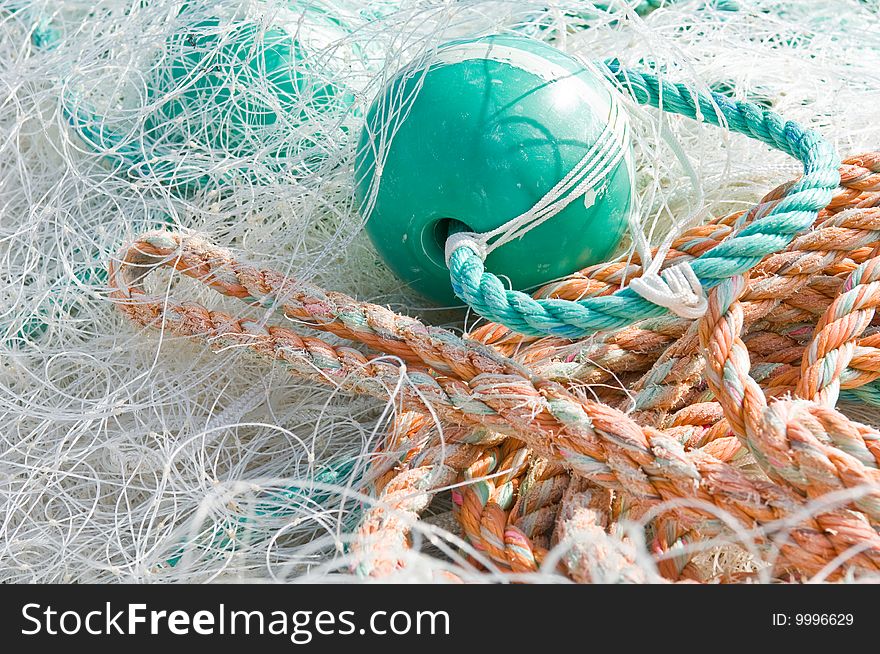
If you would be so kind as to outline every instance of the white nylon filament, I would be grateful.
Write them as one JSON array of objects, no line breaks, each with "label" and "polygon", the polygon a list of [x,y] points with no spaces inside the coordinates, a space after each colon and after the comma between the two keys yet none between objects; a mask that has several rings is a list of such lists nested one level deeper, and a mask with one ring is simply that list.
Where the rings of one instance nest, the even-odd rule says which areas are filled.
[{"label": "white nylon filament", "polygon": [[[375,67],[370,81],[341,76],[357,95],[349,115],[307,113],[311,125],[275,131],[271,143],[255,131],[251,154],[235,158],[235,182],[178,198],[149,165],[137,180],[105,164],[114,153],[90,147],[68,124],[62,100],[70,90],[93,112],[95,133],[121,125],[122,147],[143,143],[139,129],[157,109],[144,92],[144,78],[157,64],[184,7],[233,15],[250,0],[8,0],[0,3],[0,560],[0,582],[95,583],[249,581],[363,581],[350,569],[352,532],[365,509],[373,505],[373,467],[388,471],[403,462],[412,443],[381,449],[400,389],[389,387],[387,403],[293,378],[285,369],[232,347],[216,353],[201,343],[133,328],[107,299],[106,264],[139,233],[165,226],[199,234],[257,264],[460,331],[468,327],[461,315],[427,306],[387,270],[367,240],[352,194],[353,159],[363,115],[380,88],[406,65],[450,40],[499,33],[533,37],[591,62],[616,57],[627,67],[652,66],[672,79],[703,89],[724,81],[733,97],[770,103],[774,110],[834,138],[843,154],[869,151],[879,144],[880,19],[868,1],[756,0],[726,12],[720,2],[676,1],[642,17],[629,9],[635,0],[512,0],[329,1],[354,16],[350,41]],[[662,113],[625,106],[634,147],[639,253],[662,245],[695,210],[711,218],[747,209],[768,190],[802,172],[787,156],[685,119],[667,118],[670,140],[664,137]],[[434,571],[451,569],[468,581],[511,581],[502,570],[473,563],[484,558],[458,533],[448,492],[440,491],[420,520],[414,521],[410,548],[401,548],[397,581],[429,581]],[[698,544],[695,562],[711,581],[746,572],[756,581],[770,581],[773,562],[763,533],[720,535]],[[156,273],[149,289],[239,315],[245,314],[313,335],[307,326],[224,298],[180,275]],[[266,153],[298,142],[324,157],[299,177],[262,166]],[[194,180],[230,164],[231,152],[181,147],[168,164],[187,166]],[[639,552],[639,565],[656,577],[656,565],[640,519],[608,537]],[[266,79],[228,69],[223,72],[264,106],[274,95]],[[560,581],[555,564],[568,553],[556,545],[541,570],[520,580]],[[299,0],[262,0],[267,22]],[[877,410],[850,404],[845,410],[861,422],[878,423]],[[187,124],[209,126],[211,108],[191,105]],[[592,365],[540,355],[529,366]],[[393,133],[375,137],[380,152],[393,140]],[[675,154],[675,142],[687,153],[688,166]],[[218,42],[235,34],[217,26]],[[623,261],[636,250],[635,242],[619,254]]]}]

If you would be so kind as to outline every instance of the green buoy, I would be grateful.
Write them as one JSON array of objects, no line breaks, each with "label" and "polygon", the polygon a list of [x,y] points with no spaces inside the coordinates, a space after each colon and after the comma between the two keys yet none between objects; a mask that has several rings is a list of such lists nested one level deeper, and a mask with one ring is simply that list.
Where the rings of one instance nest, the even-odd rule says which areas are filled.
[{"label": "green buoy", "polygon": [[[625,116],[605,82],[580,61],[544,43],[517,36],[492,36],[445,44],[421,61],[413,62],[394,77],[380,93],[367,114],[356,157],[357,196],[369,236],[383,259],[405,283],[439,304],[459,304],[452,291],[444,255],[446,236],[453,231],[488,232],[532,209],[569,174],[595,154],[598,164],[584,169],[604,172],[556,215],[487,255],[486,269],[509,278],[513,288],[526,289],[608,258],[619,244],[632,209],[633,163]],[[605,165],[617,149],[613,165]]]}]

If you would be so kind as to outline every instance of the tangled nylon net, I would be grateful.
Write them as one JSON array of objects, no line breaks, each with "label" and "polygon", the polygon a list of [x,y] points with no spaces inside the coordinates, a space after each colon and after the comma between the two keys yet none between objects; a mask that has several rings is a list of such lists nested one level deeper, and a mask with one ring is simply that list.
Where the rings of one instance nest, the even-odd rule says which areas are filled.
[{"label": "tangled nylon net", "polygon": [[[877,20],[867,3],[852,2],[846,11],[809,2],[541,3],[512,2],[15,2],[0,7],[0,198],[0,249],[3,271],[0,317],[0,499],[0,574],[8,581],[206,581],[220,579],[357,579],[392,574],[406,579],[493,578],[656,581],[869,577],[877,566],[870,431],[845,432],[858,474],[818,475],[804,459],[777,465],[776,454],[749,440],[749,416],[712,400],[720,383],[699,356],[700,333],[686,321],[661,319],[581,342],[521,339],[496,326],[474,326],[463,313],[426,308],[388,273],[365,239],[352,195],[352,158],[365,107],[397,69],[450,38],[498,32],[525,34],[590,59],[617,57],[629,66],[650,62],[674,79],[764,104],[825,134],[845,154],[876,148]],[[741,307],[744,345],[763,396],[831,397],[814,367],[842,347],[850,360],[837,373],[842,408],[865,424],[877,423],[871,301],[840,306],[849,289],[872,297],[877,157],[868,155],[843,167],[843,185],[814,231],[753,271],[748,285],[714,301],[714,330]],[[766,190],[797,175],[794,165],[752,142],[632,107],[644,233],[656,245],[672,224],[681,234],[667,258],[694,256],[723,239]],[[556,450],[554,419],[538,410],[536,390],[546,400],[601,403],[607,419],[671,436],[705,477],[708,458],[720,462],[726,482],[708,497],[662,490],[680,486],[687,467],[671,465],[646,487],[611,453],[617,483]],[[121,252],[142,253],[138,265],[177,260],[182,248],[197,257],[182,268],[248,302],[281,283],[287,320],[279,326],[271,306],[250,309],[166,269],[142,281],[156,304],[131,304],[166,320],[157,337],[132,329],[113,307]],[[619,260],[543,289],[569,299],[609,291],[637,273],[638,257],[626,250]],[[400,322],[436,348],[431,356],[384,329]],[[246,259],[278,276],[223,276],[232,262]],[[494,350],[478,359],[453,334],[462,330]],[[842,342],[813,336],[851,314]],[[209,339],[219,354],[179,336],[188,331]],[[479,413],[478,400],[505,419],[462,419]],[[170,310],[184,296],[192,313]],[[291,312],[291,297],[314,299]],[[257,344],[274,364],[248,352]],[[157,229],[166,240],[137,239]],[[412,322],[378,306],[425,319]],[[767,512],[744,506],[755,496]]]}]

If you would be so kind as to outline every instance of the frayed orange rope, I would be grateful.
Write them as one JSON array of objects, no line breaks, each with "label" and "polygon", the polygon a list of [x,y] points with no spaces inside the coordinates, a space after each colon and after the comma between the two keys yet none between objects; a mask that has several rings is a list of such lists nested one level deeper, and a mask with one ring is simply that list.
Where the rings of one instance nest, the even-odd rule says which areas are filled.
[{"label": "frayed orange rope", "polygon": [[[208,338],[218,345],[239,344],[286,364],[293,373],[352,391],[387,397],[405,371],[410,384],[400,393],[403,407],[424,413],[427,403],[446,425],[458,425],[464,436],[476,430],[497,444],[503,434],[523,442],[531,455],[649,508],[670,499],[698,500],[723,510],[747,529],[759,529],[760,536],[779,538],[780,567],[814,575],[834,560],[843,560],[843,568],[876,571],[880,566],[880,540],[875,527],[878,517],[877,430],[852,422],[828,406],[838,387],[853,380],[852,364],[870,366],[869,346],[859,340],[873,318],[879,260],[871,258],[856,267],[838,299],[819,291],[828,300],[814,342],[804,350],[797,390],[809,399],[768,401],[762,388],[749,377],[750,357],[742,334],[744,325],[778,324],[768,318],[784,298],[793,297],[818,273],[842,274],[877,241],[876,154],[848,161],[847,190],[836,195],[822,223],[785,252],[768,258],[755,270],[749,287],[742,277],[712,292],[710,310],[696,328],[686,329],[655,364],[673,361],[673,382],[685,390],[664,411],[672,410],[704,372],[736,437],[752,449],[773,482],[750,476],[723,462],[736,455],[735,439],[717,434],[707,441],[688,430],[723,423],[717,410],[707,407],[676,416],[665,432],[640,418],[641,425],[611,406],[583,398],[577,391],[535,372],[541,365],[518,363],[484,346],[366,303],[301,285],[276,273],[244,265],[226,251],[201,241],[170,234],[150,234],[126,250],[111,271],[113,298],[124,313],[140,324],[164,327],[175,334]],[[291,330],[145,294],[141,280],[155,267],[169,264],[225,293],[259,306],[274,306],[314,327],[403,358],[409,366],[296,334]],[[515,571],[536,569],[536,549],[506,511],[510,498],[492,493],[460,512],[475,543]],[[435,488],[457,478],[461,472],[439,460],[432,466],[408,467],[382,484],[386,498],[400,492],[416,498],[406,510],[413,519]],[[599,494],[581,486],[573,488],[555,533],[606,528],[608,523],[591,504]],[[674,534],[699,533],[714,513],[687,502],[671,511],[678,526]],[[806,503],[833,490],[864,490],[818,510]],[[475,441],[458,463],[466,468],[480,460],[488,444]],[[592,556],[584,553],[566,564],[569,574],[584,581],[592,577],[581,562]],[[691,451],[681,447],[683,431],[689,434],[683,442],[703,445]],[[523,485],[514,475],[503,482],[511,488]],[[498,334],[495,327],[483,329],[488,341]],[[383,532],[393,509],[374,532]],[[841,212],[848,201],[861,208]],[[552,353],[553,345],[534,343]],[[792,303],[784,311],[805,309]]]}]

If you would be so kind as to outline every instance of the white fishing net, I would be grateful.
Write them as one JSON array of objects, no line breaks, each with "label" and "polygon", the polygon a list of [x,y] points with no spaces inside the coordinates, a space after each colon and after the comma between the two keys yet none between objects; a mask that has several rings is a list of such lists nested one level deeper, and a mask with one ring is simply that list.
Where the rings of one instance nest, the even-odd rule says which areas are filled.
[{"label": "white fishing net", "polygon": [[[255,263],[461,331],[463,314],[437,310],[406,290],[385,267],[364,235],[353,192],[353,158],[365,111],[384,84],[406,63],[446,40],[501,32],[525,35],[594,61],[617,57],[627,66],[653,62],[672,79],[769,105],[780,114],[819,129],[844,155],[877,148],[880,133],[875,110],[880,98],[880,28],[876,3],[719,0],[574,2],[183,0],[7,0],[0,4],[0,580],[41,582],[359,579],[350,569],[350,534],[369,502],[367,473],[393,414],[393,405],[315,385],[240,351],[211,352],[202,344],[133,328],[108,301],[106,265],[122,246],[144,231],[161,227],[198,232]],[[642,223],[652,243],[661,241],[669,225],[734,212],[800,172],[797,163],[756,143],[715,129],[628,106],[632,114]],[[501,577],[499,572],[482,572],[455,550],[469,547],[449,529],[447,499],[436,502],[416,529],[403,578],[426,581],[434,569],[454,567],[463,577]],[[238,313],[249,310],[178,276],[157,274],[152,288]],[[706,568],[726,572],[761,568],[748,549],[717,546],[702,556]],[[644,546],[639,559],[650,579],[657,574]],[[876,418],[871,409],[855,409],[863,421]],[[630,546],[644,536],[632,529]],[[686,154],[685,166],[671,144]]]}]

